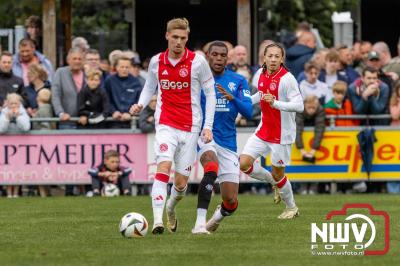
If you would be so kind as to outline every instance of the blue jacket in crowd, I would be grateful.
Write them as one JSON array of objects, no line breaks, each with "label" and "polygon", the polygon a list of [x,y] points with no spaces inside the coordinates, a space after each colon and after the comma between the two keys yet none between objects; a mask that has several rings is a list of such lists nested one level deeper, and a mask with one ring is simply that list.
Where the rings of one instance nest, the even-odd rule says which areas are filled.
[{"label": "blue jacket in crowd", "polygon": [[304,66],[306,62],[308,62],[311,58],[315,51],[315,49],[310,48],[307,46],[299,44],[295,44],[295,45],[288,49],[286,55],[286,65],[289,69],[292,74],[296,77],[304,70]]},{"label": "blue jacket in crowd", "polygon": [[112,114],[116,111],[120,112],[125,113],[129,112],[130,107],[138,102],[142,89],[141,83],[138,79],[131,75],[127,77],[119,77],[118,74],[108,75],[104,87],[106,91],[109,98],[110,104],[110,113]]},{"label": "blue jacket in crowd", "polygon": [[[54,70],[52,65],[49,59],[44,55],[37,51],[35,51],[35,55],[38,59],[39,60],[39,64],[41,64],[47,72],[48,74],[48,79],[51,83],[54,75]],[[13,74],[21,78],[23,77],[22,71],[23,73],[22,67],[19,56],[19,54],[18,53],[13,56],[13,66],[12,68]]]}]

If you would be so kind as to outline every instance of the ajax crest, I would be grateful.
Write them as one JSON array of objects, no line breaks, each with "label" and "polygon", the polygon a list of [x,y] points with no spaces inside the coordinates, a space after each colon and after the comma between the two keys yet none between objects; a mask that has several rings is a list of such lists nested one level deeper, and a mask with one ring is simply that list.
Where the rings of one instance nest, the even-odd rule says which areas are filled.
[{"label": "ajax crest", "polygon": [[185,68],[181,68],[179,71],[179,76],[183,78],[187,76],[188,76],[188,70]]}]

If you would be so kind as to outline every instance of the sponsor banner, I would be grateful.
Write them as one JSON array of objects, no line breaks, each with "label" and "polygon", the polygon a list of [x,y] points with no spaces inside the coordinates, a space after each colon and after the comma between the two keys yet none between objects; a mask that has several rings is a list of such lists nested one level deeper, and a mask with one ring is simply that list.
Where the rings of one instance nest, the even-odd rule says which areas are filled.
[{"label": "sponsor banner", "polygon": [[92,183],[88,173],[88,169],[101,163],[104,152],[110,149],[115,149],[120,152],[121,166],[132,167],[133,171],[130,177],[132,182],[147,182],[147,135],[141,134],[96,134],[74,135],[60,135],[3,135],[0,139],[0,184],[83,184]]},{"label": "sponsor banner", "polygon": [[[357,138],[358,131],[326,131],[320,148],[316,153],[316,160],[315,164],[302,161],[300,152],[293,143],[291,161],[291,165],[287,167],[286,172],[292,181],[346,181],[367,180],[368,176],[365,170],[359,151],[359,146]],[[374,154],[372,162],[372,169],[370,175],[369,180],[379,181],[390,180],[400,180],[400,140],[398,131],[377,131],[375,133],[377,140],[374,144]],[[304,132],[303,137],[305,148],[309,151],[313,140],[313,132]],[[270,158],[268,157],[262,162],[267,168],[270,163]]]}]

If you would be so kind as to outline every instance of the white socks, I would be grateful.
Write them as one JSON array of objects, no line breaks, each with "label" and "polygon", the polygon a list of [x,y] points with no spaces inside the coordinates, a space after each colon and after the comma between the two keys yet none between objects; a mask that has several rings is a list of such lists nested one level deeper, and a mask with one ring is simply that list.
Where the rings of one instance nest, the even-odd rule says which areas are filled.
[{"label": "white socks", "polygon": [[290,181],[288,180],[286,176],[284,176],[280,181],[276,183],[278,188],[279,188],[280,194],[282,199],[285,203],[287,208],[292,208],[296,206],[294,199],[292,188]]},{"label": "white socks", "polygon": [[249,176],[253,178],[258,180],[267,182],[271,184],[271,185],[275,185],[276,183],[273,178],[271,172],[262,167],[258,161],[257,161],[253,163],[253,168],[251,173],[249,173]]},{"label": "white socks", "polygon": [[167,183],[155,179],[153,183],[151,196],[152,198],[152,206],[153,210],[154,224],[162,224],[163,222],[163,214],[164,206],[166,201],[167,193]]},{"label": "white socks", "polygon": [[174,209],[178,202],[183,198],[185,194],[187,189],[187,184],[183,190],[179,190],[173,185],[171,189],[171,194],[169,199],[167,208],[171,210]]},{"label": "white socks", "polygon": [[195,225],[195,227],[204,226],[206,225],[206,219],[207,209],[198,208],[197,211],[197,217]]}]

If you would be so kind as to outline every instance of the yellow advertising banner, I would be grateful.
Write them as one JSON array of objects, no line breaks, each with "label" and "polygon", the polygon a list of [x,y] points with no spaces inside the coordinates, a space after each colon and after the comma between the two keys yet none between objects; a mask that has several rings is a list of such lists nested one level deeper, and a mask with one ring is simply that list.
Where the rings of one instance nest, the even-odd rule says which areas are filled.
[{"label": "yellow advertising banner", "polygon": [[[383,131],[376,130],[375,135],[377,140],[374,144],[374,151],[372,163],[372,168],[369,178],[366,172],[359,150],[359,144],[357,138],[358,131],[329,131],[325,132],[320,148],[316,153],[316,163],[303,162],[299,149],[297,149],[293,143],[291,165],[286,167],[286,172],[291,180],[296,181],[343,181],[370,180],[378,181],[391,180],[400,180],[400,133],[397,131]],[[304,144],[306,149],[310,149],[314,133],[306,131],[303,135]],[[267,166],[271,163],[268,156],[263,164]]]}]

